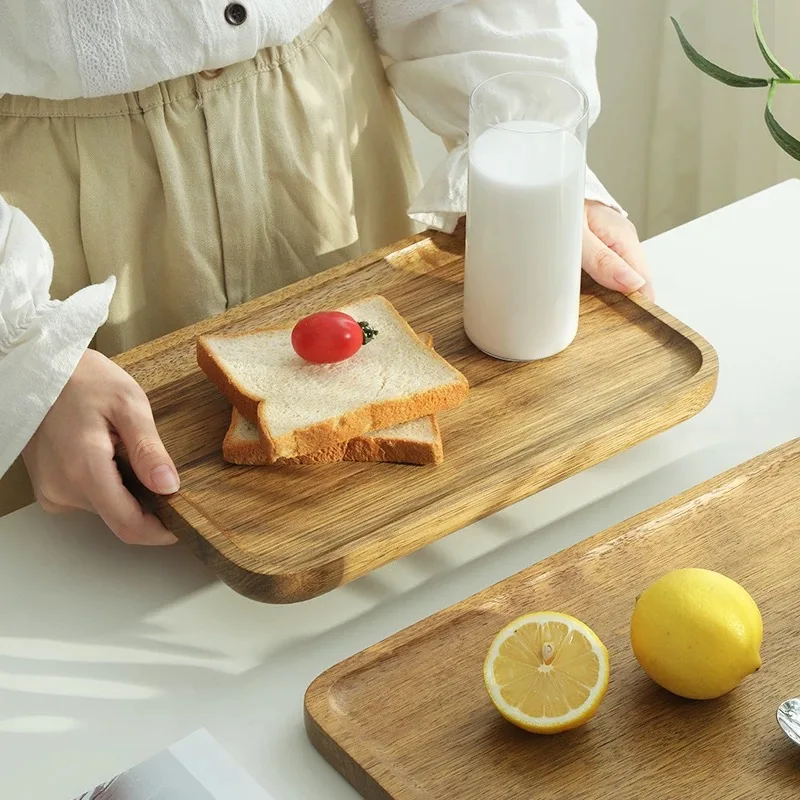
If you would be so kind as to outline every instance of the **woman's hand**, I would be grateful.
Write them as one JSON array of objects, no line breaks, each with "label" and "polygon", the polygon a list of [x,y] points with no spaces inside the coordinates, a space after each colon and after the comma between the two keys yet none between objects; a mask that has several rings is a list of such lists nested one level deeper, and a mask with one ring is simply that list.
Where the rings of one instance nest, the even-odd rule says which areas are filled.
[{"label": "woman's hand", "polygon": [[172,494],[180,488],[177,472],[158,435],[148,400],[143,390],[125,371],[97,352],[89,350],[83,356],[70,380],[23,452],[23,457],[32,480],[37,499],[47,512],[57,513],[80,509],[97,513],[119,539],[130,544],[165,545],[178,541],[152,514],[147,514],[124,486],[114,460],[115,444],[120,440],[125,446],[136,474],[143,484],[158,494]]},{"label": "woman's hand", "polygon": [[598,283],[608,288],[627,294],[638,291],[653,300],[652,278],[634,225],[614,209],[595,201],[586,201],[582,261],[583,269]]}]

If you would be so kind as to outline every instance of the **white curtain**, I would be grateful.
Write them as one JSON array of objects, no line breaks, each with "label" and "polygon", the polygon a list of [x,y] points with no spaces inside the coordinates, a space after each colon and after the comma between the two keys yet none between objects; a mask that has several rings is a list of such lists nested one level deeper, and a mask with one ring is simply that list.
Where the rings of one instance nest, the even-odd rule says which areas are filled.
[{"label": "white curtain", "polygon": [[[653,235],[787,178],[800,176],[800,164],[780,150],[766,129],[763,118],[767,89],[731,89],[702,74],[685,59],[668,16],[676,16],[690,41],[709,59],[735,72],[756,77],[772,75],[759,53],[752,27],[751,0],[584,0],[583,4],[596,20],[600,30],[598,67],[603,103],[602,115],[590,139],[591,165],[638,223],[642,236]],[[762,27],[774,53],[788,70],[800,73],[800,4],[795,0],[762,0]],[[800,139],[800,85],[779,88],[773,110],[780,123]]]}]

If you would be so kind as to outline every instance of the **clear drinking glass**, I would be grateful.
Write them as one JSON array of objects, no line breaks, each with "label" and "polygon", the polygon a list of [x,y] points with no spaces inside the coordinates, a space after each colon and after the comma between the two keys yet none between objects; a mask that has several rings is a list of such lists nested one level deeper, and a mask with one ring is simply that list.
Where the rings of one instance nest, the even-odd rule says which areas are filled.
[{"label": "clear drinking glass", "polygon": [[525,361],[547,358],[565,349],[577,334],[580,297],[582,231],[589,101],[584,93],[567,81],[541,72],[511,72],[488,79],[476,88],[470,100],[469,190],[464,291],[464,328],[471,341],[486,354],[502,360]]}]

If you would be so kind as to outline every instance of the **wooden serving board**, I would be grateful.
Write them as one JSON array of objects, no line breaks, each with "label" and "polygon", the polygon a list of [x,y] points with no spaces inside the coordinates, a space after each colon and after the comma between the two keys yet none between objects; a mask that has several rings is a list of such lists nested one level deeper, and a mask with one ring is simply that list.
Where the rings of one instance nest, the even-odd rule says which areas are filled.
[{"label": "wooden serving board", "polygon": [[[582,297],[580,331],[575,342],[565,353],[540,363],[512,364],[487,358],[469,343],[462,329],[463,236],[421,235],[239,307],[227,313],[128,352],[117,359],[147,391],[162,436],[182,475],[181,493],[157,503],[156,511],[172,530],[191,541],[200,557],[229,585],[250,598],[277,603],[302,601],[330,590],[593,465],[694,415],[708,403],[716,386],[717,360],[712,348],[696,334],[641,297],[626,298],[587,283]],[[234,467],[222,462],[221,447],[231,408],[196,365],[195,340],[199,333],[223,330],[238,331],[290,322],[312,311],[342,306],[372,293],[384,294],[417,331],[432,333],[436,349],[468,378],[472,392],[462,407],[440,416],[446,463],[430,468],[383,464],[343,464],[308,467]]]},{"label": "wooden serving board", "polygon": [[[313,683],[306,695],[306,727],[314,746],[367,798],[401,800],[606,800],[673,800],[683,798],[788,800],[800,796],[800,750],[785,739],[776,722],[776,708],[786,698],[800,694],[800,580],[800,439],[748,463],[536,565],[412,627],[332,668]],[[629,643],[629,624],[636,595],[666,571],[688,566],[715,569],[741,583],[758,602],[764,621],[763,669],[717,701],[693,702],[678,698],[655,686],[638,666]],[[588,623],[609,648],[611,666],[609,689],[596,717],[581,729],[549,737],[524,733],[501,719],[490,702],[482,681],[483,661],[494,635],[516,616],[536,609],[568,612]]]}]

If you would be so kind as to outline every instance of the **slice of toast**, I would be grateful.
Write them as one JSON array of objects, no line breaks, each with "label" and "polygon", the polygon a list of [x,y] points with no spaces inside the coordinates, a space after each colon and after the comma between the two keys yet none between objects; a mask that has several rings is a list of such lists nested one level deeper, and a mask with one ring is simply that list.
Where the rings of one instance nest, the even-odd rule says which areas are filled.
[{"label": "slice of toast", "polygon": [[[419,465],[433,465],[443,463],[443,445],[439,428],[434,415],[379,431],[371,432],[355,438],[346,443],[340,443],[304,456],[278,459],[277,465],[305,465],[328,464],[344,461],[355,462],[386,462]],[[246,420],[234,407],[230,426],[223,443],[223,458],[231,464],[254,466],[270,464],[260,440],[258,427]]]},{"label": "slice of toast", "polygon": [[[302,465],[336,463],[341,461],[364,462],[387,462],[420,465],[440,464],[443,460],[443,443],[435,415],[399,425],[386,430],[367,433],[346,443],[339,443],[320,451],[296,458],[278,459],[277,465]],[[223,443],[223,458],[231,464],[253,466],[270,464],[267,455],[261,443],[257,426],[244,418],[234,407],[232,411],[231,422]],[[428,347],[434,346],[431,335],[424,333],[419,335],[420,340]]]},{"label": "slice of toast", "polygon": [[466,378],[425,344],[384,297],[374,296],[340,309],[360,321],[366,321],[378,330],[378,336],[351,358],[338,364],[318,365],[307,363],[294,353],[291,343],[292,326],[238,334],[200,336],[197,341],[197,361],[204,372],[247,420],[256,424],[269,464],[281,458],[296,458],[347,442],[366,433],[413,421],[459,405],[470,391]]}]

